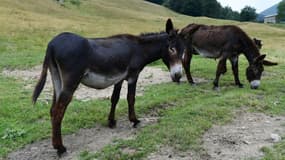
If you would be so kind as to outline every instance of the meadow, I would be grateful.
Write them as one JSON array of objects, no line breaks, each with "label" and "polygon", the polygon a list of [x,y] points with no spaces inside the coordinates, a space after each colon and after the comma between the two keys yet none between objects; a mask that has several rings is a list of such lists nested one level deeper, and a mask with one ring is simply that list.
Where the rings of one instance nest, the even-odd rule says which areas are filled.
[{"label": "meadow", "polygon": [[[186,83],[178,84],[170,83],[149,86],[146,90],[144,96],[137,98],[135,106],[138,118],[158,108],[158,113],[161,117],[158,123],[144,127],[137,134],[136,139],[124,140],[117,140],[115,144],[105,146],[102,150],[95,153],[81,151],[80,159],[91,159],[95,157],[99,159],[141,159],[156,151],[158,146],[171,145],[181,152],[191,150],[198,152],[204,152],[201,148],[201,135],[215,124],[224,124],[232,121],[234,110],[245,109],[249,112],[260,112],[270,115],[276,115],[285,116],[285,90],[284,85],[285,73],[285,26],[280,26],[212,19],[204,17],[191,17],[178,14],[160,6],[155,5],[139,0],[84,0],[79,7],[68,3],[64,7],[51,0],[27,0],[23,1],[17,0],[0,0],[0,73],[5,69],[29,69],[42,63],[47,43],[55,36],[62,32],[73,32],[88,37],[104,37],[121,33],[138,34],[144,32],[157,32],[164,30],[166,18],[171,18],[178,29],[190,23],[199,23],[213,25],[234,24],[242,28],[251,36],[262,40],[264,45],[261,52],[268,54],[267,58],[280,64],[275,67],[266,67],[261,86],[258,90],[251,90],[245,76],[245,69],[248,64],[244,57],[240,55],[240,79],[246,86],[242,89],[233,86],[233,77],[228,63],[228,73],[222,77],[220,83],[221,91],[217,92],[212,90],[212,81],[214,77],[217,62],[212,60],[202,58],[197,56],[193,58],[191,71],[193,76],[209,80],[209,82],[191,86]],[[40,102],[33,106],[31,102],[32,89],[24,88],[25,84],[23,80],[4,76],[0,74],[0,157],[5,158],[7,154],[20,148],[27,144],[43,139],[50,138],[51,129],[49,113],[50,103]],[[68,134],[76,132],[81,128],[89,128],[101,124],[107,126],[107,117],[110,107],[110,100],[94,100],[85,102],[73,99],[66,112],[62,127],[63,133]],[[284,134],[283,140],[271,148],[264,148],[265,159],[285,159],[285,147]],[[117,117],[126,116],[127,112],[127,100],[120,100],[118,106]],[[127,154],[121,151],[126,146],[135,150],[135,153]],[[165,68],[162,63],[158,62],[152,66]],[[165,110],[162,106],[167,106]]]}]

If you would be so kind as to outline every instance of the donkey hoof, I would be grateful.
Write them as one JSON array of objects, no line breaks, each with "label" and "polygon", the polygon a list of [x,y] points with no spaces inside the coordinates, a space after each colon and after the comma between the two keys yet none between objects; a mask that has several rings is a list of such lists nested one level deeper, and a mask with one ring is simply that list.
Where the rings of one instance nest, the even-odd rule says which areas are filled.
[{"label": "donkey hoof", "polygon": [[214,85],[213,90],[218,91],[220,91],[220,87],[216,86],[215,87]]},{"label": "donkey hoof", "polygon": [[136,128],[137,128],[137,127],[140,122],[140,120],[136,120],[132,121],[133,123],[133,127]]},{"label": "donkey hoof", "polygon": [[191,82],[190,85],[192,86],[196,86],[198,85],[194,82]]},{"label": "donkey hoof", "polygon": [[64,146],[61,146],[56,148],[57,150],[57,154],[59,157],[63,155],[63,153],[67,152],[66,151],[66,148]]},{"label": "donkey hoof", "polygon": [[108,126],[111,128],[115,128],[116,126],[116,120],[109,120]]},{"label": "donkey hoof", "polygon": [[244,88],[244,85],[242,84],[237,84],[239,88]]}]

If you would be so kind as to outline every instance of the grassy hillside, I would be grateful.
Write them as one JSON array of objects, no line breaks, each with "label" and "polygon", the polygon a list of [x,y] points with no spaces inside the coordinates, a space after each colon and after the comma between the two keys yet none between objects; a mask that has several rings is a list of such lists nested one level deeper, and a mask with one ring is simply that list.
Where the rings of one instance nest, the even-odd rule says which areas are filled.
[{"label": "grassy hillside", "polygon": [[[27,0],[23,2],[19,0],[1,0],[0,13],[0,20],[1,24],[0,29],[0,46],[1,44],[0,57],[2,60],[0,67],[13,67],[17,66],[26,67],[38,64],[43,55],[46,44],[52,37],[61,32],[66,31],[75,32],[90,37],[95,37],[106,36],[121,33],[130,33],[137,34],[141,32],[155,31],[159,31],[164,29],[165,20],[169,17],[173,18],[177,27],[182,27],[189,23],[222,24],[238,24],[247,31],[251,35],[262,39],[265,44],[265,48],[282,48],[280,43],[271,43],[284,40],[285,30],[264,25],[248,23],[242,23],[231,21],[226,21],[204,18],[195,18],[179,15],[157,5],[151,4],[141,0],[110,0],[106,1],[98,0],[85,0],[80,7],[69,5],[63,7],[51,0],[43,0],[39,1],[31,0]],[[23,56],[20,64],[15,57]]]},{"label": "grassy hillside", "polygon": [[[80,7],[68,4],[64,8],[52,0],[0,0],[0,72],[5,68],[13,68],[22,69],[41,64],[47,44],[51,38],[61,32],[71,31],[89,37],[103,37],[115,34],[124,33],[138,34],[142,32],[150,32],[163,30],[167,18],[172,18],[177,28],[181,28],[189,23],[199,23],[215,25],[230,24],[240,25],[249,35],[263,40],[264,46],[262,52],[269,54],[268,59],[279,62],[279,67],[266,68],[267,74],[263,79],[263,87],[257,91],[249,90],[248,83],[244,89],[238,89],[232,86],[233,78],[229,67],[227,75],[221,78],[221,85],[226,87],[219,93],[212,91],[210,83],[195,87],[189,87],[187,83],[179,86],[172,84],[163,84],[148,89],[145,98],[138,98],[136,107],[139,114],[146,113],[151,109],[171,101],[175,102],[174,108],[163,112],[164,117],[158,125],[148,127],[139,135],[137,140],[123,141],[116,146],[107,146],[102,153],[115,154],[127,159],[131,157],[139,158],[145,156],[154,150],[156,145],[173,142],[180,149],[199,149],[199,136],[214,123],[227,121],[231,119],[231,111],[236,108],[246,106],[255,111],[260,111],[273,114],[285,114],[284,88],[285,52],[284,44],[285,40],[285,28],[270,25],[211,19],[204,17],[191,17],[178,14],[160,6],[149,3],[142,0],[83,0]],[[4,156],[8,153],[28,143],[44,138],[50,137],[49,104],[41,103],[34,107],[30,103],[31,90],[23,88],[24,81],[3,77],[0,73],[0,138],[8,134],[16,137],[0,139],[0,156]],[[106,123],[109,101],[105,100],[87,102],[73,101],[69,107],[63,125],[63,133],[74,132],[80,128],[93,126],[97,123]],[[214,77],[216,62],[196,57],[194,57],[192,71],[194,76],[212,80]],[[120,146],[129,145],[141,151],[134,155],[121,155]],[[247,62],[242,58],[240,73],[242,82],[246,84],[244,73]],[[126,102],[121,100],[118,115],[126,113]],[[157,131],[158,137],[153,137],[153,130]],[[257,98],[260,94],[264,99]],[[272,104],[278,99],[277,105]],[[147,139],[149,143],[142,143]]]}]

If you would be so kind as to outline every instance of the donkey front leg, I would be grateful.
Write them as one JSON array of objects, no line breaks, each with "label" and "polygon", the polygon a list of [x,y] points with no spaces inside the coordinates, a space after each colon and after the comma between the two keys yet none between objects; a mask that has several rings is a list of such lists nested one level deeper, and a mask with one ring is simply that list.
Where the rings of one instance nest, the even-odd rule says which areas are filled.
[{"label": "donkey front leg", "polygon": [[221,58],[218,64],[216,73],[216,77],[213,83],[214,84],[214,88],[212,89],[217,90],[219,89],[219,81],[220,75],[226,73],[227,69],[226,68],[226,58],[223,58],[222,60]]},{"label": "donkey front leg", "polygon": [[188,82],[193,85],[195,84],[192,77],[190,70],[190,68],[192,57],[192,53],[189,52],[189,50],[184,50],[184,53],[182,59],[183,67],[185,71],[187,78]]},{"label": "donkey front leg", "polygon": [[111,99],[111,108],[108,119],[109,123],[109,127],[112,128],[114,128],[116,125],[115,114],[116,106],[118,102],[120,97],[120,93],[123,81],[120,82],[114,85],[114,88]]},{"label": "donkey front leg", "polygon": [[134,81],[133,79],[129,81],[128,82],[128,91],[127,95],[128,107],[128,111],[129,119],[132,123],[133,121],[133,127],[136,128],[137,124],[141,122],[136,118],[136,116],[134,107],[135,101],[136,90],[137,76]]},{"label": "donkey front leg", "polygon": [[236,55],[235,57],[231,57],[230,60],[232,66],[232,70],[234,75],[235,83],[238,87],[239,85],[239,88],[243,88],[243,84],[241,83],[239,79],[238,66],[238,58]]}]

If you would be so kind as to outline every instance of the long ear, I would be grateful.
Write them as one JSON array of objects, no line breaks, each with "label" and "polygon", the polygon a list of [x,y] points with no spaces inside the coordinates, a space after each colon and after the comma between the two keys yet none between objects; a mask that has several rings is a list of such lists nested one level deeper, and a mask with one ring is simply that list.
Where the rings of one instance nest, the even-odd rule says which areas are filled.
[{"label": "long ear", "polygon": [[275,62],[271,62],[267,60],[263,60],[263,65],[270,66],[278,65],[279,64]]},{"label": "long ear", "polygon": [[257,63],[255,64],[259,63],[263,63],[263,61],[266,56],[265,54],[261,55],[259,57],[255,58],[254,63]]},{"label": "long ear", "polygon": [[174,29],[173,24],[171,19],[169,18],[166,23],[166,32],[169,34],[171,30],[173,30]]}]

